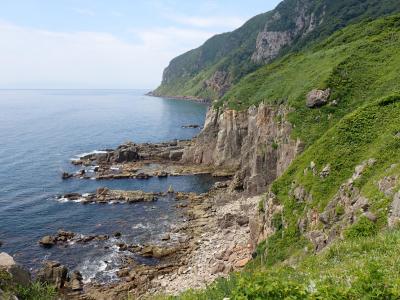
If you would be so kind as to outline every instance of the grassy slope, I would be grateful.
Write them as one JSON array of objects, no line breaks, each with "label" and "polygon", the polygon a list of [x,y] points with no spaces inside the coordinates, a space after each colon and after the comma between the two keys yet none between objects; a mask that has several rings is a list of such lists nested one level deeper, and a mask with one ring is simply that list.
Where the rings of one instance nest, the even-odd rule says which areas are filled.
[{"label": "grassy slope", "polygon": [[[400,91],[400,54],[398,50],[400,46],[400,17],[398,16],[369,23],[365,22],[347,28],[338,32],[326,41],[303,52],[287,56],[251,74],[234,87],[223,99],[220,104],[225,101],[229,107],[241,110],[259,102],[276,103],[284,102],[295,108],[295,112],[291,114],[290,120],[295,126],[294,137],[299,137],[309,145],[317,139],[324,132],[344,116],[364,103],[388,94],[393,91]],[[312,110],[306,108],[305,101],[307,93],[314,88],[332,88],[333,92],[330,99],[339,101],[338,107],[326,106],[320,109]]]},{"label": "grassy slope", "polygon": [[[252,262],[244,272],[232,275],[229,280],[221,280],[203,292],[186,292],[179,299],[220,299],[227,297],[234,299],[396,299],[400,296],[400,261],[397,254],[400,237],[400,230],[387,231],[386,227],[388,210],[391,200],[378,190],[376,181],[392,173],[400,175],[400,166],[389,168],[400,161],[400,139],[397,135],[400,130],[400,95],[394,95],[364,106],[343,119],[297,159],[283,176],[274,183],[271,189],[277,196],[278,201],[284,205],[283,217],[285,226],[277,226],[275,234],[259,246],[257,259]],[[299,219],[305,216],[307,211],[314,208],[321,211],[338,190],[341,184],[349,178],[358,164],[369,158],[376,158],[377,162],[365,172],[362,178],[356,184],[370,201],[371,206],[370,210],[378,216],[378,220],[375,224],[363,217],[345,231],[345,241],[338,241],[320,254],[315,255],[309,244],[300,233],[297,226]],[[290,194],[289,189],[293,181],[304,186],[314,196],[311,203],[298,203]],[[332,167],[331,174],[325,179],[312,175],[310,171],[305,175],[303,170],[309,166],[311,161],[315,161],[319,171],[329,162]]]},{"label": "grassy slope", "polygon": [[[264,101],[274,103],[282,99],[296,109],[289,118],[296,126],[295,135],[307,140],[309,148],[295,160],[284,175],[273,183],[271,190],[276,194],[278,201],[284,205],[283,217],[285,226],[277,224],[276,233],[258,247],[259,255],[244,272],[232,275],[229,280],[221,280],[204,291],[184,293],[179,299],[221,299],[225,297],[238,299],[400,299],[400,264],[397,253],[400,240],[400,230],[386,230],[388,210],[391,200],[377,189],[377,180],[392,174],[400,175],[400,166],[390,167],[400,161],[400,96],[399,92],[400,72],[400,35],[400,16],[394,16],[369,23],[364,23],[346,28],[319,45],[302,53],[286,57],[246,78],[224,100],[234,107],[244,107]],[[314,254],[309,243],[300,233],[296,224],[311,208],[322,212],[339,188],[353,173],[356,166],[371,157],[377,160],[373,167],[369,167],[355,184],[371,204],[370,210],[378,216],[377,224],[362,218],[345,231],[345,241],[338,241],[318,255]],[[305,94],[313,87],[333,87],[333,99],[339,99],[339,106],[312,110],[305,108]],[[314,197],[311,203],[297,203],[291,195],[290,188],[293,182],[305,187]],[[320,172],[327,163],[331,165],[330,175],[324,179],[303,171],[310,166],[313,160]],[[240,104],[237,99],[249,99]]]}]

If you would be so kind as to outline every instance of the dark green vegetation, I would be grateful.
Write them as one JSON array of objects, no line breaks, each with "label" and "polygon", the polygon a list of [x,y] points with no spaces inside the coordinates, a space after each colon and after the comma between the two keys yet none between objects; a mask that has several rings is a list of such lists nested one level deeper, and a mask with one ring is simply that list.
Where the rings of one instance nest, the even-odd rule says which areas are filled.
[{"label": "dark green vegetation", "polygon": [[[230,33],[226,33],[213,37],[200,47],[175,58],[165,70],[162,85],[155,91],[157,95],[174,96],[195,96],[204,98],[215,99],[220,97],[224,91],[218,91],[207,85],[207,80],[210,80],[215,72],[220,71],[226,72],[227,77],[224,81],[229,85],[235,84],[243,77],[260,67],[260,62],[255,63],[251,58],[256,49],[256,42],[258,34],[266,29],[269,31],[288,32],[290,36],[290,43],[280,51],[279,56],[299,51],[327,37],[336,31],[350,24],[369,18],[374,18],[400,11],[399,0],[285,0],[273,11],[259,15],[250,20],[240,28]],[[308,24],[303,28],[295,24],[299,20],[309,20],[314,29],[308,32]],[[277,14],[281,18],[274,18]]]},{"label": "dark green vegetation", "polygon": [[[293,137],[299,137],[307,143],[307,148],[291,165],[285,173],[272,184],[271,191],[276,197],[276,202],[284,207],[283,212],[273,216],[272,222],[276,232],[258,246],[256,257],[243,272],[233,274],[227,279],[220,280],[203,291],[183,293],[179,299],[284,299],[400,299],[400,261],[398,253],[400,242],[400,229],[388,229],[388,213],[393,197],[380,191],[377,183],[386,176],[400,175],[400,14],[372,21],[364,21],[336,32],[332,36],[297,53],[289,54],[249,75],[231,89],[219,103],[237,109],[245,109],[263,102],[273,105],[284,104],[294,108],[288,119],[294,126]],[[354,181],[354,185],[369,202],[369,209],[377,218],[375,223],[358,212],[356,222],[343,230],[340,238],[316,255],[310,241],[300,232],[299,223],[310,211],[322,213],[355,171],[356,167],[373,158],[375,163],[366,167],[362,175]],[[338,105],[327,105],[318,109],[310,109],[305,106],[306,95],[312,88],[332,88],[330,101],[337,100]],[[312,200],[300,202],[295,199],[292,192],[293,184],[303,187],[312,196]],[[337,221],[345,214],[345,208],[338,204],[334,210]],[[331,169],[328,177],[321,177],[318,173],[329,164]],[[315,164],[317,175],[310,171],[311,161]],[[266,209],[263,200],[259,207],[260,213]],[[313,230],[323,230],[322,226]]]},{"label": "dark green vegetation", "polygon": [[0,288],[4,293],[4,295],[0,295],[0,298],[2,300],[14,299],[11,295],[15,295],[21,300],[52,300],[56,299],[57,294],[56,289],[52,286],[43,284],[36,282],[26,287],[20,286],[13,284],[11,276],[7,272],[0,270]]}]

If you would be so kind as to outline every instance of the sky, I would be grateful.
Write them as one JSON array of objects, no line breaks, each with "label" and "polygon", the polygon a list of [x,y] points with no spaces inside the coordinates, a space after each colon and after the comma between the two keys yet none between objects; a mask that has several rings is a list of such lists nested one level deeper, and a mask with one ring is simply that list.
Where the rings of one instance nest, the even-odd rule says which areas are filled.
[{"label": "sky", "polygon": [[27,88],[49,88],[71,89],[76,88],[101,89],[136,88],[151,89],[157,87],[161,80],[163,70],[174,57],[199,46],[215,34],[235,30],[251,17],[274,8],[281,0],[208,0],[202,1],[180,0],[43,0],[0,0],[0,89]]}]

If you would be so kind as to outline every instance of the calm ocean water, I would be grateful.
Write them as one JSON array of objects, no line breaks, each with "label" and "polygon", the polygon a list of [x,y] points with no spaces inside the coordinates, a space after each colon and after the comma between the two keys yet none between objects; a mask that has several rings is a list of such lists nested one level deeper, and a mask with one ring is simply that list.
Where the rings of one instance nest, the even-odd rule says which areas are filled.
[{"label": "calm ocean water", "polygon": [[56,195],[71,192],[90,193],[102,186],[117,189],[156,191],[166,191],[171,183],[176,190],[203,192],[214,182],[207,176],[172,177],[164,179],[101,181],[61,180],[61,170],[73,170],[68,160],[76,154],[114,147],[128,140],[136,142],[154,142],[175,139],[187,139],[198,133],[200,129],[182,129],[183,124],[203,124],[207,107],[201,104],[143,96],[146,91],[134,90],[1,90],[0,95],[0,241],[4,242],[0,250],[10,253],[20,262],[35,270],[43,259],[58,260],[72,268],[80,269],[87,280],[95,277],[100,280],[114,279],[113,271],[118,264],[116,249],[104,249],[104,244],[93,244],[82,247],[74,246],[63,248],[55,247],[49,250],[40,247],[37,242],[42,236],[54,234],[60,228],[84,234],[111,234],[116,231],[122,232],[124,241],[141,243],[157,239],[173,222],[179,222],[173,199],[163,199],[154,203],[142,203],[131,205],[82,205],[78,203],[60,203],[55,200]]}]

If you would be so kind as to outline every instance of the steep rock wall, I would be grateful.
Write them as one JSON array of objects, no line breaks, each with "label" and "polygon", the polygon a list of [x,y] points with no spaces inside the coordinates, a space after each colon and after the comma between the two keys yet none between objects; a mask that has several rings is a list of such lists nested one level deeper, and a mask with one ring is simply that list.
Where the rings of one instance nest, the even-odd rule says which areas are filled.
[{"label": "steep rock wall", "polygon": [[243,190],[251,194],[257,194],[266,191],[268,185],[285,171],[297,154],[303,150],[303,144],[290,138],[292,127],[286,119],[289,110],[285,106],[273,107],[261,104],[258,108],[253,106],[246,111],[241,112],[230,110],[221,111],[210,109],[207,115],[204,128],[199,135],[184,152],[182,161],[188,163],[194,163],[212,166],[217,170],[229,170],[235,174],[231,187],[235,190]]}]

